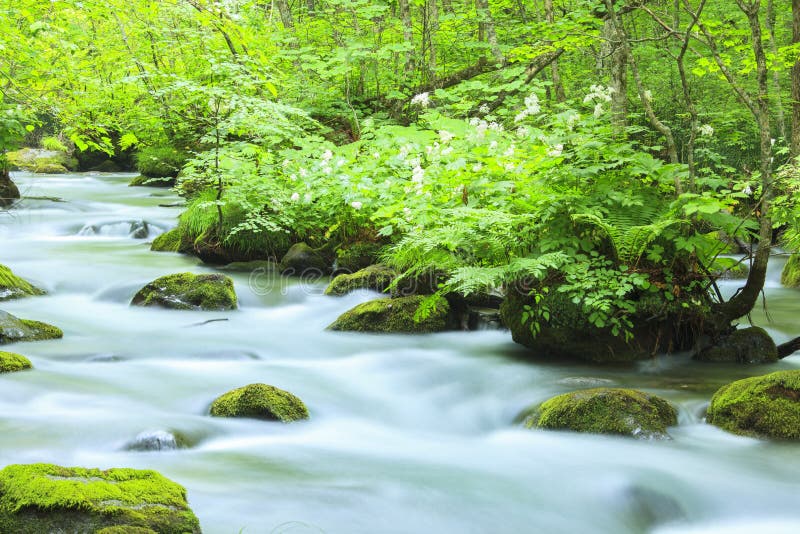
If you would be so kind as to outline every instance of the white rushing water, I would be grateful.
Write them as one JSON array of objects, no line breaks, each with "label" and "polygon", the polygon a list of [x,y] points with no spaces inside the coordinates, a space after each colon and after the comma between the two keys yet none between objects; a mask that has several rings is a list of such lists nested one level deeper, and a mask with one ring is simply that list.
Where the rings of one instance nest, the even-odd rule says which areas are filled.
[{"label": "white rushing water", "polygon": [[[0,262],[48,291],[47,296],[0,303],[0,310],[61,326],[65,339],[2,347],[30,357],[34,371],[0,375],[0,467],[13,463],[50,462],[66,466],[151,468],[187,487],[189,500],[206,533],[574,533],[800,532],[800,446],[735,437],[702,422],[704,407],[717,387],[734,379],[800,366],[800,353],[768,367],[698,364],[685,357],[664,357],[633,365],[600,367],[535,358],[513,343],[507,333],[490,331],[412,336],[383,336],[326,332],[324,328],[345,310],[374,296],[364,292],[338,299],[321,295],[324,285],[261,277],[254,291],[248,273],[232,273],[242,306],[237,311],[206,313],[129,307],[128,303],[138,288],[156,277],[181,271],[214,272],[191,257],[149,251],[149,240],[174,225],[178,209],[157,206],[177,201],[172,193],[152,188],[127,188],[128,175],[68,175],[48,177],[17,173],[14,177],[24,195],[61,198],[65,201],[25,200],[17,210],[0,216]],[[678,406],[680,425],[670,430],[673,440],[656,442],[519,428],[512,422],[521,409],[562,392],[599,385],[634,386],[663,396]],[[290,425],[243,419],[218,419],[207,416],[208,404],[222,392],[259,381],[291,391],[307,403],[312,419]],[[798,334],[799,294],[769,284],[771,332],[780,342]],[[126,447],[143,431],[168,442],[162,431],[182,433],[192,443],[191,448],[143,452]]]}]

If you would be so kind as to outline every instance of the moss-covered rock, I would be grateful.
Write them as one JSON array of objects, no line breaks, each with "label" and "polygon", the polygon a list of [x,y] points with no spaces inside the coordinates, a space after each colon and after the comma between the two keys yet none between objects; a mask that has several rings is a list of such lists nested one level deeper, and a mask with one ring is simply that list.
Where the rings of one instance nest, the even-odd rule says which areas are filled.
[{"label": "moss-covered rock", "polygon": [[340,274],[333,279],[325,291],[325,295],[338,296],[344,295],[352,291],[359,289],[371,289],[376,291],[385,292],[391,284],[397,275],[396,271],[385,265],[378,264],[370,266],[352,274]]},{"label": "moss-covered rock", "polygon": [[18,318],[4,311],[0,310],[0,345],[9,343],[55,339],[63,337],[63,332],[57,327],[37,321]]},{"label": "moss-covered rock", "polygon": [[4,208],[13,204],[16,200],[20,198],[20,192],[16,185],[11,179],[7,172],[0,167],[0,208]]},{"label": "moss-covered rock", "polygon": [[33,368],[31,362],[24,356],[14,353],[0,351],[0,373],[15,372]]},{"label": "moss-covered rock", "polygon": [[678,300],[667,302],[655,296],[643,298],[636,302],[636,311],[631,318],[634,326],[631,330],[632,336],[628,341],[622,336],[614,335],[610,327],[599,328],[588,320],[589,314],[566,294],[552,287],[537,306],[546,306],[549,313],[549,320],[541,320],[539,332],[534,336],[529,323],[522,320],[527,316],[526,305],[534,309],[537,305],[533,299],[520,291],[509,291],[500,308],[503,325],[510,329],[514,341],[530,348],[540,355],[580,359],[598,363],[631,361],[648,358],[657,353],[691,349],[696,334],[694,326],[702,322],[702,306],[696,306],[694,301],[688,301],[689,308],[683,308]]},{"label": "moss-covered rock", "polygon": [[288,392],[267,384],[256,383],[232,390],[222,395],[213,401],[210,408],[210,415],[218,417],[241,417],[280,421],[286,423],[309,418],[308,410],[302,400]]},{"label": "moss-covered rock", "polygon": [[155,177],[140,175],[131,180],[128,185],[132,187],[144,186],[153,187],[171,187],[175,185],[175,178],[167,177]]},{"label": "moss-covered rock", "polygon": [[0,532],[25,534],[66,533],[94,533],[104,528],[115,526],[138,527],[164,534],[200,533],[199,522],[188,505],[184,488],[154,471],[129,469],[107,469],[67,468],[49,464],[31,464],[27,465],[9,465],[0,472]]},{"label": "moss-covered rock", "polygon": [[77,160],[69,154],[63,151],[34,148],[24,148],[20,150],[6,153],[7,157],[12,169],[22,170],[40,173],[52,174],[68,172],[77,168],[78,164]]},{"label": "moss-covered rock", "polygon": [[52,163],[42,163],[37,165],[33,168],[33,172],[39,174],[64,174],[70,172],[64,165]]},{"label": "moss-covered rock", "polygon": [[236,309],[237,305],[237,297],[233,286],[233,282],[229,277],[219,274],[198,275],[191,273],[179,273],[161,277],[143,287],[134,297],[131,304],[138,306],[160,306],[171,309],[190,310],[211,310],[215,311]]},{"label": "moss-covered rock", "polygon": [[308,274],[322,274],[330,272],[328,263],[321,254],[305,243],[297,243],[288,250],[280,262],[279,268],[283,274],[291,276],[302,276]]},{"label": "moss-covered rock", "polygon": [[170,185],[174,185],[174,180],[178,175],[181,169],[190,156],[185,151],[169,146],[152,146],[150,147],[142,147],[135,156],[136,166],[137,170],[145,177],[160,178],[167,177],[172,178]]},{"label": "moss-covered rock", "polygon": [[29,296],[43,295],[44,291],[35,287],[25,280],[15,275],[7,266],[0,264],[0,301],[7,300]]},{"label": "moss-covered rock", "polygon": [[366,268],[374,264],[378,258],[381,247],[380,243],[368,242],[356,242],[338,248],[335,253],[335,273],[350,274]]},{"label": "moss-covered rock", "polygon": [[668,437],[666,428],[677,424],[677,412],[667,401],[657,396],[636,390],[616,388],[596,388],[568,393],[551,398],[535,408],[527,410],[520,415],[523,425],[528,428],[537,428],[561,430],[570,430],[579,432],[622,435],[647,439]]},{"label": "moss-covered rock", "polygon": [[800,287],[800,254],[793,254],[787,261],[782,271],[781,278],[781,282],[784,286],[797,288]]},{"label": "moss-covered rock", "polygon": [[116,526],[108,527],[101,529],[94,534],[158,534],[157,532],[151,529],[144,527],[139,527],[127,525]]},{"label": "moss-covered rock", "polygon": [[192,245],[191,240],[184,236],[179,228],[174,228],[156,237],[151,244],[151,250],[159,252],[176,252],[187,253],[192,250]]},{"label": "moss-covered rock", "polygon": [[[426,333],[439,332],[456,328],[457,324],[451,313],[451,309],[447,300],[441,297],[428,297],[421,295],[414,295],[406,297],[374,300],[360,304],[340,316],[327,328],[336,331],[371,332],[384,333]],[[415,316],[425,301],[425,309],[419,321],[415,320]],[[433,299],[426,302],[428,298]]]},{"label": "moss-covered rock", "polygon": [[762,327],[750,327],[743,329],[739,329],[721,339],[712,346],[701,351],[694,358],[701,361],[716,362],[753,363],[775,363],[779,358],[777,346],[769,335]]},{"label": "moss-covered rock", "polygon": [[712,398],[707,414],[707,421],[712,424],[730,432],[742,435],[789,440],[800,440],[800,370],[786,370],[736,381],[719,389]]}]

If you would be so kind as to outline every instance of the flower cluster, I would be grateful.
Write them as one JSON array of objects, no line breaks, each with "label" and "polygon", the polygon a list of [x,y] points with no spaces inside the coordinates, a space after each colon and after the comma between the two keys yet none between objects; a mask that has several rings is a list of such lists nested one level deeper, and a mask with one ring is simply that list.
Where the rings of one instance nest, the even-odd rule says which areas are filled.
[{"label": "flower cluster", "polygon": [[595,103],[594,112],[594,117],[599,117],[604,112],[603,103],[609,102],[612,100],[612,96],[615,91],[615,88],[598,85],[592,85],[590,88],[590,92],[585,96],[583,102],[586,103]]},{"label": "flower cluster", "polygon": [[524,99],[525,108],[521,112],[516,115],[514,121],[519,122],[526,118],[528,116],[535,115],[541,112],[541,108],[538,96],[534,92]]}]

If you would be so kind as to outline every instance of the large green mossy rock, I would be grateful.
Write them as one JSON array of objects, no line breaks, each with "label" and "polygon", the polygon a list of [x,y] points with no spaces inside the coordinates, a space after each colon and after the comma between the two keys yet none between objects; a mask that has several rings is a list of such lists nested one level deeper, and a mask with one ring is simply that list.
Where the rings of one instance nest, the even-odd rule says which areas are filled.
[{"label": "large green mossy rock", "polygon": [[[681,306],[682,302],[667,302],[655,296],[649,296],[636,302],[636,311],[631,318],[633,325],[630,340],[614,335],[610,327],[599,328],[588,320],[589,314],[566,294],[552,288],[537,305],[530,296],[510,289],[500,308],[503,324],[510,329],[514,341],[531,349],[540,355],[579,359],[600,363],[613,362],[625,362],[648,358],[658,353],[691,349],[697,331],[693,326],[702,323],[702,308],[692,303],[687,309]],[[536,335],[531,331],[530,324],[524,320],[530,315],[526,307],[533,308],[537,306],[547,307],[549,319],[540,321],[540,329]]]},{"label": "large green mossy rock", "polygon": [[30,369],[33,367],[29,359],[23,356],[15,353],[0,351],[0,373],[8,373]]},{"label": "large green mossy rock", "polygon": [[[169,185],[174,185],[174,181],[189,158],[189,153],[170,146],[151,146],[149,147],[142,147],[135,156],[136,166],[137,170],[145,177],[152,178],[171,178]],[[165,186],[168,182],[160,182]]]},{"label": "large green mossy rock", "polygon": [[179,228],[174,228],[156,237],[153,241],[151,247],[151,251],[164,252],[177,252],[186,253],[191,252],[192,248],[191,240],[183,235]]},{"label": "large green mossy rock", "polygon": [[[149,529],[160,534],[189,534],[200,533],[199,521],[188,506],[185,489],[154,471],[129,469],[111,469],[107,470],[63,467],[49,464],[32,464],[28,465],[9,465],[0,472],[0,533],[19,534],[48,534],[52,533],[93,534],[102,529],[115,526],[131,528]],[[137,532],[134,530],[112,530],[111,532]]]},{"label": "large green mossy rock", "polygon": [[324,259],[322,255],[305,243],[297,243],[290,248],[281,260],[279,267],[282,273],[291,276],[317,275],[330,272],[328,262]]},{"label": "large green mossy rock", "polygon": [[52,150],[33,148],[24,148],[18,151],[8,152],[6,155],[9,163],[13,169],[23,170],[37,173],[50,174],[55,174],[64,173],[77,168],[78,164],[77,160],[65,152],[56,150]]},{"label": "large green mossy rock", "polygon": [[20,193],[18,188],[16,185],[4,171],[0,170],[0,208],[4,208],[12,205],[17,200],[20,198]]},{"label": "large green mossy rock", "polygon": [[737,330],[721,339],[712,346],[695,355],[696,360],[711,362],[753,363],[775,363],[779,358],[777,346],[769,335],[762,327],[750,327]]},{"label": "large green mossy rock", "polygon": [[325,295],[336,296],[344,295],[352,291],[360,289],[369,289],[381,292],[385,292],[394,280],[397,275],[396,271],[387,266],[378,264],[380,265],[373,265],[351,274],[340,274],[333,279],[325,291]]},{"label": "large green mossy rock", "polygon": [[232,390],[222,395],[213,401],[210,408],[210,415],[218,417],[243,417],[279,421],[286,423],[310,418],[307,408],[301,399],[288,392],[270,385],[257,383]]},{"label": "large green mossy rock", "polygon": [[0,310],[0,345],[9,343],[55,339],[63,337],[63,333],[59,328],[42,322],[18,318],[4,311]]},{"label": "large green mossy rock", "polygon": [[677,425],[677,412],[667,401],[657,396],[636,390],[616,388],[597,388],[567,393],[551,398],[535,408],[527,410],[519,417],[527,428],[537,428],[572,431],[590,433],[623,435],[643,439],[658,439],[668,437],[667,427]]},{"label": "large green mossy rock", "polygon": [[7,300],[29,296],[41,295],[45,292],[35,287],[28,282],[14,274],[7,266],[0,264],[0,301]]},{"label": "large green mossy rock", "polygon": [[748,436],[800,441],[800,370],[788,370],[736,381],[719,389],[712,398],[707,415],[707,422],[733,433]]},{"label": "large green mossy rock", "polygon": [[203,310],[216,311],[229,310],[237,308],[237,299],[232,280],[227,276],[220,274],[197,275],[192,273],[179,273],[161,277],[143,287],[133,298],[131,304],[138,306],[159,306],[172,309],[187,310]]},{"label": "large green mossy rock", "polygon": [[454,329],[457,325],[451,313],[451,309],[447,300],[441,297],[436,298],[431,302],[425,304],[427,308],[418,321],[414,319],[420,307],[429,297],[422,295],[413,295],[406,297],[374,300],[360,304],[338,317],[327,329],[337,331],[369,332],[384,333],[429,333],[438,332]]},{"label": "large green mossy rock", "polygon": [[781,282],[784,286],[797,288],[800,287],[800,254],[794,254],[787,261],[782,271],[781,278]]}]

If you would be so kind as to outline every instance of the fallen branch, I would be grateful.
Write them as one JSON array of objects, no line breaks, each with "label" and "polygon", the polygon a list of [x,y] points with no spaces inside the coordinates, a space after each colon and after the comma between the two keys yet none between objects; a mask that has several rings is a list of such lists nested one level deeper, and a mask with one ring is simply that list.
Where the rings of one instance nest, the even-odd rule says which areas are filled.
[{"label": "fallen branch", "polygon": [[800,336],[787,342],[777,346],[778,352],[778,357],[782,359],[792,354],[800,349]]}]

